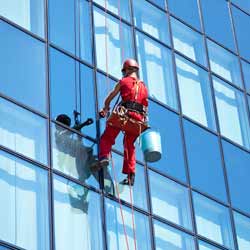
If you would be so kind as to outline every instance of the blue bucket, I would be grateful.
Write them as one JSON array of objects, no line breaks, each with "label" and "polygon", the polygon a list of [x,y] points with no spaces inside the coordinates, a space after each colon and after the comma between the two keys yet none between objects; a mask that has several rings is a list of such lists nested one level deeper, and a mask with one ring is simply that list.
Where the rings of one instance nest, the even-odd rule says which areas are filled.
[{"label": "blue bucket", "polygon": [[143,152],[145,161],[150,162],[155,162],[160,160],[161,158],[162,151],[161,146],[161,140],[160,133],[152,130],[148,130],[142,134],[140,138],[141,140],[141,148]]}]

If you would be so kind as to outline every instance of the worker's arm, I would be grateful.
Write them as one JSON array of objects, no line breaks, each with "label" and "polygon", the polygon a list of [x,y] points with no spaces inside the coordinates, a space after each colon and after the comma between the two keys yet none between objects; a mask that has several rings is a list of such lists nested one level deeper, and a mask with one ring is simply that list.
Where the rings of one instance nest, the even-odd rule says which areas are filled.
[{"label": "worker's arm", "polygon": [[104,106],[102,110],[99,112],[102,113],[101,116],[106,116],[106,114],[110,109],[110,104],[114,97],[118,94],[120,90],[120,86],[119,82],[118,82],[112,91],[109,93],[104,102]]}]

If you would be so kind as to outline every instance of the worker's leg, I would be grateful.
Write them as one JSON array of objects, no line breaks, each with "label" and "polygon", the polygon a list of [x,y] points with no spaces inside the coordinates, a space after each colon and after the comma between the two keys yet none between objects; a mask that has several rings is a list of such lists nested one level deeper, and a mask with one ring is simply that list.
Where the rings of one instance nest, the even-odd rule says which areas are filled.
[{"label": "worker's leg", "polygon": [[100,146],[99,159],[106,158],[108,158],[111,151],[112,145],[116,144],[115,143],[115,140],[120,131],[119,129],[112,127],[108,125],[107,125],[105,130],[101,137],[100,142]]}]

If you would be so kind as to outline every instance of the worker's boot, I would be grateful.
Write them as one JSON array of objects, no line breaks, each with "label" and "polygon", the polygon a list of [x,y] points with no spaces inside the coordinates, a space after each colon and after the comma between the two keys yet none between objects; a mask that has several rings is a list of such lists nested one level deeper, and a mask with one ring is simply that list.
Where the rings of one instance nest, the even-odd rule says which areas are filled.
[{"label": "worker's boot", "polygon": [[91,164],[90,168],[92,172],[96,172],[109,165],[109,159],[106,157],[104,157],[99,160],[97,160]]},{"label": "worker's boot", "polygon": [[134,184],[135,178],[135,174],[134,173],[130,173],[126,176],[128,177],[124,179],[120,184],[124,185],[128,185],[133,186]]}]

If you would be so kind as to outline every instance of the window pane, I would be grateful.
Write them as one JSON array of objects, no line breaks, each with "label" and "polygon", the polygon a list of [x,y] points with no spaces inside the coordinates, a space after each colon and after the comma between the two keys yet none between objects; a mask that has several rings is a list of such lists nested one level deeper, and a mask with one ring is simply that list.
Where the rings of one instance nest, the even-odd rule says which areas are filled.
[{"label": "window pane", "polygon": [[39,116],[36,115],[4,99],[0,98],[0,115],[1,119],[0,128],[0,144],[11,149],[12,150],[27,156],[42,163],[47,164],[47,121]]},{"label": "window pane", "polygon": [[[130,195],[130,188],[128,185],[124,185],[120,184],[121,181],[126,178],[126,175],[122,174],[123,158],[123,157],[114,153],[112,155],[112,159],[114,166],[115,172],[114,174],[113,168],[111,164],[108,166],[107,171],[104,172],[104,180],[105,190],[108,194],[109,193],[118,197],[117,189],[115,188],[118,188],[120,198],[128,202],[129,203],[131,203],[131,199],[132,197],[133,205],[134,205],[142,209],[147,210],[148,210],[147,203],[145,176],[144,167],[138,164],[136,166],[135,182],[133,187],[131,189],[131,197]],[[115,178],[116,179],[118,183],[115,182]]]},{"label": "window pane", "polygon": [[159,6],[163,8],[164,10],[166,5],[165,0],[150,0],[150,2],[154,3]]},{"label": "window pane", "polygon": [[239,10],[238,8],[232,7],[232,10],[235,27],[236,35],[238,43],[240,55],[248,59],[250,58],[249,44],[250,42],[250,36],[249,32],[246,32],[247,27],[249,27],[250,23],[250,16]]},{"label": "window pane", "polygon": [[99,187],[99,183],[98,179],[99,177],[97,172],[93,173],[90,170],[90,164],[97,158],[96,148],[93,148],[93,143],[70,131],[56,124],[52,124],[52,142],[53,164],[53,168],[54,168],[81,181],[82,183],[86,183],[94,186],[98,188]]},{"label": "window pane", "polygon": [[207,65],[206,59],[206,55],[204,45],[204,41],[202,35],[196,32],[176,19],[171,17],[171,22],[173,37],[174,48],[195,61],[205,66]]},{"label": "window pane", "polygon": [[[186,146],[187,148],[189,171],[190,171],[191,185],[217,198],[227,202],[224,178],[221,159],[220,151],[218,142],[218,138],[212,134],[204,130],[190,122],[184,120],[184,126]],[[213,185],[210,184],[213,183]]]},{"label": "window pane", "polygon": [[234,245],[233,242],[231,225],[229,212],[227,208],[197,193],[193,193],[193,198],[196,222],[198,234],[199,234],[222,245],[231,249],[234,249]]},{"label": "window pane", "polygon": [[108,10],[119,16],[120,16],[124,19],[130,22],[130,0],[125,1],[121,0],[92,0],[105,8],[105,4],[107,9]]},{"label": "window pane", "polygon": [[[78,118],[83,122],[88,118],[95,119],[95,101],[94,88],[93,73],[91,69],[86,66],[82,64],[54,49],[51,49],[50,54],[51,61],[50,65],[51,95],[51,102],[52,116],[55,120],[58,115],[63,114],[68,115],[71,119],[71,125],[74,126],[74,110],[76,110],[82,115]],[[90,136],[94,138],[96,137],[96,129],[95,123],[91,125],[83,128],[82,131],[85,134]]]},{"label": "window pane", "polygon": [[133,2],[134,10],[134,19],[135,25],[139,28],[144,31],[165,43],[169,45],[170,43],[169,37],[168,20],[166,13],[153,6],[153,5],[148,2],[144,0],[140,1],[135,1]]},{"label": "window pane", "polygon": [[250,172],[250,154],[227,142],[223,140],[223,147],[225,162],[226,167],[227,171],[229,186],[233,206],[238,208],[249,213],[250,213],[250,199],[245,197],[249,197],[250,184],[249,180]]},{"label": "window pane", "polygon": [[85,0],[76,0],[72,1],[64,0],[49,0],[50,34],[50,38],[51,42],[52,42],[73,54],[91,63],[92,61],[92,45],[91,26],[89,6],[89,2]]},{"label": "window pane", "polygon": [[177,75],[178,81],[181,101],[183,114],[188,116],[194,120],[216,131],[216,126],[215,121],[212,100],[210,84],[207,71],[206,71],[183,58],[177,55],[176,56]]},{"label": "window pane", "polygon": [[180,5],[180,1],[172,0],[168,0],[168,3],[170,12],[171,12],[191,25],[198,29],[202,28],[201,27],[200,24],[199,11],[198,7],[197,0],[186,0],[181,2],[181,4]]},{"label": "window pane", "polygon": [[222,249],[213,246],[209,244],[202,241],[199,241],[199,250],[220,250]]},{"label": "window pane", "polygon": [[250,229],[250,218],[249,218],[238,213],[234,212],[234,217],[236,230],[237,236],[238,249],[241,250],[246,250],[250,249],[250,233],[249,235]]},{"label": "window pane", "polygon": [[153,213],[161,217],[188,229],[192,230],[191,216],[190,211],[189,196],[187,188],[184,187],[160,175],[151,171],[149,172],[150,182],[150,186],[152,206]]},{"label": "window pane", "polygon": [[242,64],[242,68],[243,72],[245,85],[246,89],[246,91],[250,93],[250,64],[242,60],[241,59]]},{"label": "window pane", "polygon": [[244,97],[243,93],[234,88],[222,81],[215,77],[213,77],[214,88],[219,121],[221,133],[225,136],[239,144],[248,148],[249,148],[249,122],[247,117],[246,108]]},{"label": "window pane", "polygon": [[[97,62],[97,67],[104,71],[108,70],[108,73],[115,77],[120,78],[121,74],[121,66],[125,58],[133,58],[134,56],[131,29],[128,25],[124,24],[125,23],[120,24],[120,20],[113,17],[107,14],[105,19],[105,13],[97,8],[94,8],[95,35],[96,54]],[[109,63],[106,66],[106,60]],[[105,27],[105,23],[108,25]],[[108,58],[105,56],[108,55]]]},{"label": "window pane", "polygon": [[33,250],[49,250],[49,226],[48,203],[48,187],[47,172],[44,170],[4,152],[0,150],[0,194],[1,214],[0,218],[1,222],[0,231],[0,238],[5,241],[23,248]]},{"label": "window pane", "polygon": [[156,250],[195,250],[195,246],[193,237],[187,234],[167,225],[158,221],[154,220],[154,230],[155,238]]},{"label": "window pane", "polygon": [[60,250],[66,250],[70,249],[73,250],[84,249],[99,250],[103,249],[102,238],[102,227],[100,203],[99,195],[75,183],[61,177],[54,175],[54,212],[55,234],[55,249]]},{"label": "window pane", "polygon": [[[0,20],[0,32],[1,36],[0,47],[0,55],[1,53],[0,62],[1,67],[0,80],[0,92],[15,99],[20,102],[32,107],[42,112],[46,112],[46,90],[45,67],[45,47],[43,43],[31,37],[7,24]],[[10,1],[1,1],[0,8],[4,3]]]},{"label": "window pane", "polygon": [[[118,203],[107,199],[105,200],[106,220],[106,229],[108,244],[108,250],[126,249],[126,241],[125,234],[123,228],[123,224],[122,220],[120,207]],[[134,210],[134,224],[136,241],[136,245],[137,249],[151,250],[151,233],[150,233],[148,217]],[[133,221],[132,216],[131,209],[122,205],[122,211],[124,219],[126,232],[129,246],[129,249],[134,249]]]},{"label": "window pane", "polygon": [[161,135],[162,151],[162,157],[160,161],[153,163],[147,163],[151,166],[162,172],[170,175],[185,182],[186,182],[186,177],[184,161],[182,142],[179,120],[179,116],[172,112],[155,103],[151,101],[149,103],[149,124],[153,129],[157,129]]},{"label": "window pane", "polygon": [[223,0],[217,1],[219,0],[202,0],[201,3],[203,14],[205,29],[206,33],[213,38],[227,47],[233,50],[235,50],[235,48],[232,29],[231,25],[231,21],[229,13],[228,2]]},{"label": "window pane", "polygon": [[35,0],[37,1],[31,0],[22,1],[18,0],[12,0],[4,1],[6,0],[1,0],[0,3],[0,15],[1,15],[16,23],[26,29],[40,36],[44,37],[44,0]]},{"label": "window pane", "polygon": [[233,4],[234,3],[244,10],[250,12],[250,1],[248,0],[232,0]]},{"label": "window pane", "polygon": [[225,49],[209,40],[207,40],[208,46],[209,57],[211,68],[212,71],[219,75],[220,75],[227,80],[240,87],[242,87],[242,82],[239,63],[238,57],[231,53],[226,50]]},{"label": "window pane", "polygon": [[171,51],[162,45],[154,41],[148,37],[137,31],[136,35],[139,63],[141,67],[140,73],[141,77],[145,82],[148,86],[150,96],[171,107],[177,109],[176,91],[175,86],[173,71],[172,58]]}]

